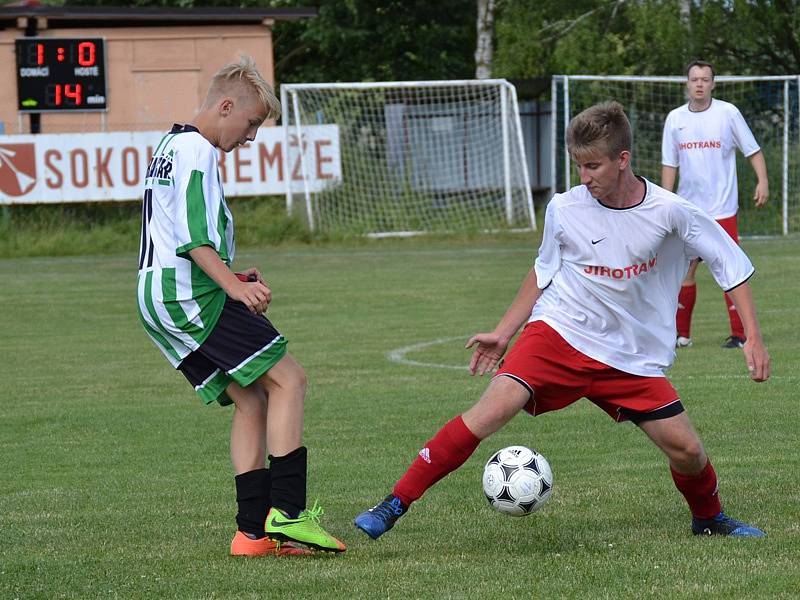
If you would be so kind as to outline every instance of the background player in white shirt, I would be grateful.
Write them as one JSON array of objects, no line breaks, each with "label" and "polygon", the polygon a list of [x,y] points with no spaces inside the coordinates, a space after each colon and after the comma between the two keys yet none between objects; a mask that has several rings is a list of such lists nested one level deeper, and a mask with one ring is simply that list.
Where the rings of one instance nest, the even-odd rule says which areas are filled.
[{"label": "background player in white shirt", "polygon": [[565,407],[585,396],[617,421],[631,420],[665,453],[675,485],[689,504],[694,535],[764,536],[762,530],[725,516],[718,496],[716,474],[674,388],[663,374],[674,359],[674,318],[678,288],[691,258],[705,257],[717,281],[730,292],[742,316],[747,335],[744,354],[751,379],[758,382],[768,379],[771,365],[760,332],[748,280],[754,269],[745,254],[706,213],[687,201],[633,174],[631,167],[631,131],[627,117],[617,102],[593,106],[575,117],[568,127],[567,143],[583,184],[553,198],[548,206],[539,255],[508,310],[492,333],[478,333],[468,341],[467,348],[478,345],[470,361],[470,372],[483,375],[495,368],[521,325],[527,324],[478,403],[450,421],[428,442],[385,500],[356,517],[355,525],[374,539],[386,532],[428,488],[464,463],[484,439],[501,428],[522,409],[535,415]]},{"label": "background player in white shirt", "polygon": [[307,383],[304,370],[286,350],[286,341],[264,315],[272,295],[258,270],[251,267],[238,277],[230,268],[235,254],[233,218],[225,201],[218,169],[218,149],[227,152],[254,140],[258,129],[266,119],[276,119],[281,107],[270,86],[262,79],[251,57],[243,57],[239,62],[226,65],[214,75],[202,107],[190,125],[175,125],[157,147],[146,175],[137,291],[139,316],[146,332],[174,367],[181,371],[205,403],[234,404],[229,450],[235,474],[238,527],[229,549],[232,555],[309,554],[308,550],[290,542],[341,553],[346,547],[318,524],[322,508],[306,508],[307,450],[302,444],[304,397]]},{"label": "background player in white shirt", "polygon": [[[736,148],[747,157],[755,172],[758,180],[754,196],[755,205],[760,208],[767,202],[769,195],[767,172],[764,156],[739,110],[732,104],[711,97],[715,85],[713,66],[705,61],[694,61],[687,68],[688,103],[671,111],[666,119],[662,141],[662,167],[661,186],[668,190],[673,189],[678,169],[680,176],[677,194],[701,207],[720,224],[738,244],[737,212],[738,208],[738,190],[736,168]],[[680,291],[677,314],[677,347],[691,346],[691,320],[697,292],[695,275],[699,260],[693,260],[688,270]],[[731,334],[722,347],[729,348],[742,348],[746,335],[735,305],[726,293],[725,300],[730,322]]]}]

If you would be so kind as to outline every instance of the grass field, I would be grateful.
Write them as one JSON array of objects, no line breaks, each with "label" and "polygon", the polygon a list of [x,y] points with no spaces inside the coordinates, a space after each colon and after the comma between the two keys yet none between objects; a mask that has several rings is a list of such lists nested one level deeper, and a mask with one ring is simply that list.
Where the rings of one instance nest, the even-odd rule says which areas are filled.
[{"label": "grass field", "polygon": [[[747,380],[741,353],[718,348],[727,333],[723,302],[706,269],[702,269],[692,348],[681,352],[671,376],[719,472],[722,499],[731,514],[763,527],[770,535],[764,540],[697,539],[690,535],[688,509],[673,486],[663,458],[632,425],[616,425],[587,402],[535,419],[522,415],[482,446],[463,467],[430,491],[391,532],[375,543],[353,529],[352,517],[382,498],[422,445],[447,420],[472,404],[487,383],[459,368],[469,359],[462,345],[470,333],[491,328],[508,305],[535,253],[537,240],[523,237],[499,242],[391,241],[357,246],[293,247],[240,253],[237,266],[260,265],[275,291],[270,316],[290,341],[290,350],[306,368],[311,382],[306,412],[310,499],[319,498],[326,510],[323,523],[350,546],[344,555],[294,559],[233,559],[226,554],[234,528],[233,482],[227,450],[230,409],[204,407],[143,334],[134,309],[135,255],[0,260],[0,347],[4,402],[0,430],[0,598],[355,598],[797,598],[800,594],[800,436],[798,427],[800,239],[744,242],[758,269],[753,285],[774,367],[772,380],[759,386]],[[554,470],[555,490],[549,505],[533,516],[515,520],[490,511],[481,495],[480,478],[484,462],[498,447],[525,443],[545,453]],[[389,361],[390,352],[413,347],[400,354],[413,364]]]}]

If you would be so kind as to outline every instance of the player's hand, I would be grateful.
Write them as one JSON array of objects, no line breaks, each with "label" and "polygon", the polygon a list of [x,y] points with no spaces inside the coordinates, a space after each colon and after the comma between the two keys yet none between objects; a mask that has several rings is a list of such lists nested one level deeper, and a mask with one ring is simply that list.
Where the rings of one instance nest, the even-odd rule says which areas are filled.
[{"label": "player's hand", "polygon": [[497,335],[493,333],[480,333],[471,337],[466,344],[465,348],[468,349],[477,344],[470,361],[469,368],[471,375],[477,374],[482,375],[493,370],[503,355],[507,347],[508,342],[502,339]]},{"label": "player's hand", "polygon": [[260,277],[257,273],[248,273],[254,269],[249,269],[243,273],[246,275],[253,275],[259,278],[257,281],[244,281],[238,280],[236,286],[227,293],[233,299],[239,301],[245,304],[249,310],[255,314],[261,314],[266,311],[272,298],[272,294],[271,290]]},{"label": "player's hand", "polygon": [[266,286],[268,285],[264,280],[259,270],[255,268],[248,268],[241,272],[244,275],[248,278],[248,281],[257,281]]},{"label": "player's hand", "polygon": [[769,187],[767,182],[759,182],[756,187],[753,199],[757,208],[763,207],[767,202],[769,198]]},{"label": "player's hand", "polygon": [[766,348],[760,339],[752,339],[748,338],[743,347],[743,351],[747,366],[749,375],[751,379],[757,382],[762,382],[768,379],[770,375],[770,358]]}]

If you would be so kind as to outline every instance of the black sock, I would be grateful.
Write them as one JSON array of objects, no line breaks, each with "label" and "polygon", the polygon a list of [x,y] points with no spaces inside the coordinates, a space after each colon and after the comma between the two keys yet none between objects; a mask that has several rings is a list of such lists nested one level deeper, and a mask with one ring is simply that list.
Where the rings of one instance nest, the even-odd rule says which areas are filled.
[{"label": "black sock", "polygon": [[307,449],[302,446],[282,457],[269,456],[271,476],[271,505],[283,511],[291,518],[297,518],[306,507],[307,454]]},{"label": "black sock", "polygon": [[263,468],[236,475],[235,480],[238,511],[236,518],[238,529],[247,534],[259,539],[265,536],[264,526],[269,505],[264,490],[268,488],[270,478],[269,469]]}]

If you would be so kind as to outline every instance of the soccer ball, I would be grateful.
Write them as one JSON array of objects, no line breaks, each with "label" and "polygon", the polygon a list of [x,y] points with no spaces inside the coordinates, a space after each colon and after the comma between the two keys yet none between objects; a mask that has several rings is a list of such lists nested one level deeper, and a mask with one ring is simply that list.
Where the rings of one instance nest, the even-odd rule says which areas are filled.
[{"label": "soccer ball", "polygon": [[484,493],[490,505],[497,511],[512,516],[523,516],[528,515],[540,509],[550,497],[553,486],[553,477],[548,461],[539,453],[524,446],[510,446],[497,451],[485,465],[482,482]]}]

